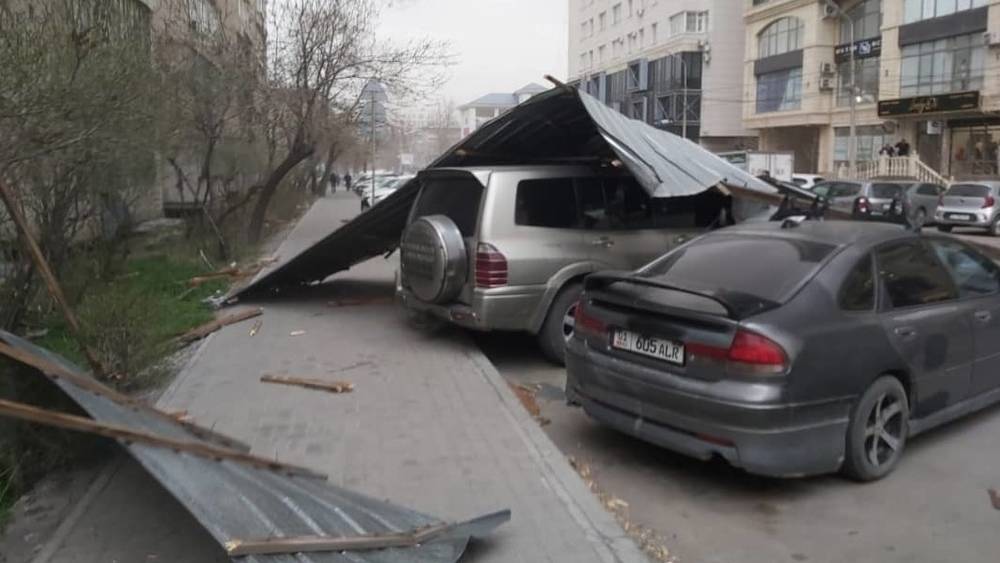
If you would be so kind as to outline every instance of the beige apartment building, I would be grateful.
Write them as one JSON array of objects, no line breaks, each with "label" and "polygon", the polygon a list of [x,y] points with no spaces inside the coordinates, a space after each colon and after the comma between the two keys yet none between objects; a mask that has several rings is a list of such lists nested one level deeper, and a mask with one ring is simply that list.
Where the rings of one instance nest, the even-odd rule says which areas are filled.
[{"label": "beige apartment building", "polygon": [[697,141],[715,151],[756,148],[756,138],[742,124],[742,63],[744,50],[743,15],[739,0],[569,0],[569,81],[628,116]]},{"label": "beige apartment building", "polygon": [[[743,0],[745,12],[744,124],[759,133],[761,150],[794,150],[797,172],[853,174],[847,169],[851,97],[855,101],[858,168],[877,159],[881,148],[905,139],[920,162],[947,179],[997,174],[1000,163],[1000,119],[996,113],[1000,108],[1000,0]],[[850,88],[850,51],[855,57],[855,89]]]}]

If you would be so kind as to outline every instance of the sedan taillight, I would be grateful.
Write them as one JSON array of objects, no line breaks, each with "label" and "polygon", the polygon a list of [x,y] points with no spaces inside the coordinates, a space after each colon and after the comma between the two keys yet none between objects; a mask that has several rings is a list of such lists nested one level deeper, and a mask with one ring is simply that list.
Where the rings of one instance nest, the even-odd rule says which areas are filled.
[{"label": "sedan taillight", "polygon": [[595,336],[603,336],[607,330],[607,326],[604,321],[588,313],[585,305],[586,299],[580,299],[576,305],[574,318],[575,320],[574,327],[574,331],[580,334],[589,334]]},{"label": "sedan taillight", "polygon": [[687,352],[690,356],[725,362],[728,372],[751,374],[778,374],[786,371],[788,364],[787,356],[783,348],[771,339],[750,331],[738,329],[728,349],[695,342],[686,343]]}]

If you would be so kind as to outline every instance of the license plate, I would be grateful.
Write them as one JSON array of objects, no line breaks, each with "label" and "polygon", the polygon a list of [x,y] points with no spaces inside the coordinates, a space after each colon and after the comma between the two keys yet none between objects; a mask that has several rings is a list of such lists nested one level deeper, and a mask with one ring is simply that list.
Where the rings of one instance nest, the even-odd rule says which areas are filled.
[{"label": "license plate", "polygon": [[965,214],[953,214],[955,213],[948,215],[948,218],[960,220],[972,220],[975,218],[971,215]]},{"label": "license plate", "polygon": [[684,345],[674,341],[641,335],[630,331],[615,329],[612,335],[612,347],[618,349],[680,365],[684,365]]}]

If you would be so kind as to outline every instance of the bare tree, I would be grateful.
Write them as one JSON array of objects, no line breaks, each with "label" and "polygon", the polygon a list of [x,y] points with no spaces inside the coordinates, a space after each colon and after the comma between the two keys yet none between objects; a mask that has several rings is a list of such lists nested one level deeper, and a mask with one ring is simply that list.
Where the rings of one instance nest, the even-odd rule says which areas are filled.
[{"label": "bare tree", "polygon": [[359,106],[358,94],[366,80],[378,80],[394,91],[411,91],[431,87],[440,82],[443,65],[447,63],[446,45],[431,41],[418,41],[395,46],[376,39],[374,29],[379,12],[374,0],[287,0],[284,4],[275,6],[275,35],[271,40],[269,56],[271,79],[269,100],[279,107],[270,114],[283,120],[274,127],[283,130],[283,135],[274,136],[282,141],[276,148],[276,157],[261,187],[249,224],[250,240],[258,240],[261,236],[268,208],[283,178],[298,165],[315,154],[324,136],[322,128],[332,123],[351,124]]}]

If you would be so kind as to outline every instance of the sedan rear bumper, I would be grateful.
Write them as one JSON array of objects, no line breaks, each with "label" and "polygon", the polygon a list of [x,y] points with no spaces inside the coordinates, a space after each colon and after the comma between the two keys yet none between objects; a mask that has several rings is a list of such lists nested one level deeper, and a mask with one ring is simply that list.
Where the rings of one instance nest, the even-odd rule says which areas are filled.
[{"label": "sedan rear bumper", "polygon": [[649,384],[650,378],[630,376],[630,372],[648,369],[594,351],[575,338],[567,349],[567,401],[579,404],[590,417],[620,431],[657,445],[702,460],[720,456],[732,465],[756,474],[779,477],[792,477],[833,472],[839,469],[843,460],[851,399],[840,399],[808,404],[738,403],[680,391],[667,385]]}]

